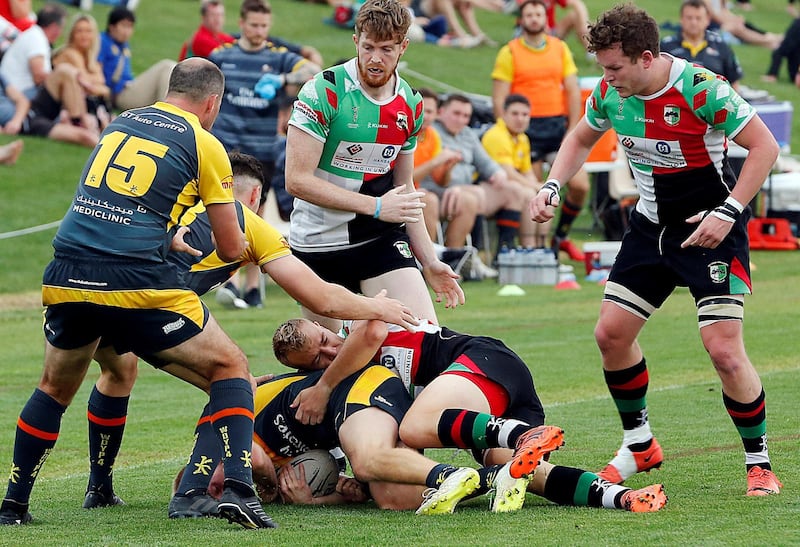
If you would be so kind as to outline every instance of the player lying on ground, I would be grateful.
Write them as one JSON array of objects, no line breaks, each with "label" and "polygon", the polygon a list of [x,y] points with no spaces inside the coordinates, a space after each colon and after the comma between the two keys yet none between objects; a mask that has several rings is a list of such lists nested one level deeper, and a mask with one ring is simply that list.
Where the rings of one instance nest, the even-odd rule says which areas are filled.
[{"label": "player lying on ground", "polygon": [[[425,487],[453,505],[476,489],[479,481],[478,471],[467,467],[459,468],[430,460],[418,452],[404,447],[398,441],[399,425],[411,404],[411,398],[400,379],[385,367],[373,366],[356,372],[345,379],[331,391],[325,419],[313,425],[305,425],[296,420],[294,411],[290,406],[300,391],[314,385],[322,375],[322,371],[287,374],[267,381],[257,388],[255,401],[254,440],[252,464],[255,478],[264,492],[274,492],[277,484],[275,468],[285,464],[288,460],[313,448],[329,449],[340,446],[350,462],[355,477],[361,482],[368,483],[371,496],[379,507],[387,509],[413,509],[420,505]],[[222,448],[214,438],[208,415],[204,413],[198,423],[194,449],[170,505],[169,514],[171,518],[211,516],[216,510],[216,502],[209,492],[212,471],[222,458]],[[531,441],[526,446],[526,453],[519,458],[535,465],[541,457],[560,444]]]},{"label": "player lying on ground", "polygon": [[[300,392],[292,406],[297,409],[296,420],[308,424],[317,424],[327,419],[329,397],[341,380],[369,363],[379,363],[394,370],[400,377],[409,392],[416,386],[424,386],[403,419],[399,431],[401,442],[414,449],[449,447],[472,449],[477,461],[486,467],[479,470],[480,482],[478,494],[495,488],[492,510],[496,512],[513,511],[523,506],[526,488],[557,503],[628,509],[634,511],[657,511],[667,502],[662,485],[654,485],[638,491],[622,490],[589,472],[542,462],[525,470],[527,463],[521,456],[529,445],[556,450],[563,442],[563,432],[558,428],[544,425],[544,411],[536,393],[530,371],[520,357],[497,339],[466,335],[423,321],[414,333],[380,321],[353,322],[345,339],[316,323],[303,319],[293,319],[280,326],[273,337],[273,348],[278,359],[288,366],[304,369],[326,369],[315,386]],[[434,495],[421,510],[432,513],[451,511],[455,505]]]}]

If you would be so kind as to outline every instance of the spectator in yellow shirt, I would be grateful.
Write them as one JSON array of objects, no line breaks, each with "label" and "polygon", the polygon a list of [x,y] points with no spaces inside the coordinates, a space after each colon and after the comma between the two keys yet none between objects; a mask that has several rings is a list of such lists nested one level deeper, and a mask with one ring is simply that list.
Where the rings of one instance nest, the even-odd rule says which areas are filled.
[{"label": "spectator in yellow shirt", "polygon": [[[498,118],[496,124],[487,130],[482,137],[481,142],[491,158],[496,162],[506,171],[509,181],[517,183],[528,189],[535,194],[541,189],[542,185],[532,168],[530,153],[530,141],[525,132],[528,127],[531,107],[529,102],[525,96],[518,94],[509,94],[504,101],[502,117]],[[535,232],[528,237],[522,237],[528,234],[520,234],[521,244],[536,247],[545,247],[550,226],[550,222],[542,224],[537,224]]]}]

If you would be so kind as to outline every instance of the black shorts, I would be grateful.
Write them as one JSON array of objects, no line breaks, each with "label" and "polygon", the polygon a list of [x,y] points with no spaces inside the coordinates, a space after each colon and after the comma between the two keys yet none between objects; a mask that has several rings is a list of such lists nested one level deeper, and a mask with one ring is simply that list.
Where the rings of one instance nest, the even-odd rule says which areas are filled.
[{"label": "black shorts", "polygon": [[540,400],[535,390],[533,379],[529,368],[516,353],[499,340],[488,337],[479,336],[472,338],[461,354],[446,372],[466,368],[472,373],[484,376],[503,388],[508,394],[508,407],[502,417],[518,419],[534,426],[543,425],[545,421],[545,414]]},{"label": "black shorts", "polygon": [[335,418],[335,427],[337,432],[346,419],[360,410],[371,407],[376,407],[392,416],[399,425],[411,405],[412,400],[401,379],[387,368],[379,365],[374,365],[366,368],[359,374],[353,374],[344,381],[332,392],[328,405],[328,410]]},{"label": "black shorts", "polygon": [[78,261],[56,258],[46,268],[43,281],[42,298],[45,305],[44,332],[49,343],[58,348],[67,350],[81,347],[99,338],[103,339],[104,346],[111,345],[119,355],[131,351],[142,357],[176,346],[198,334],[203,330],[210,313],[195,292],[180,287],[175,267],[167,263],[143,266],[139,263]]},{"label": "black shorts", "polygon": [[62,105],[52,97],[46,89],[42,85],[38,90],[31,102],[30,109],[26,118],[23,123],[21,134],[34,136],[47,137],[52,129],[58,122]]},{"label": "black shorts", "polygon": [[292,250],[294,255],[306,264],[323,280],[341,285],[355,293],[361,293],[361,281],[373,278],[388,272],[404,268],[418,268],[410,246],[410,239],[403,229],[398,228],[388,232],[377,239],[350,249],[311,253]]},{"label": "black shorts", "polygon": [[725,240],[715,249],[692,247],[681,249],[680,245],[696,229],[697,225],[658,226],[652,223],[637,211],[632,212],[630,225],[607,281],[621,285],[656,308],[660,307],[677,286],[687,286],[696,301],[704,297],[750,293],[749,246],[747,227],[751,212],[747,207],[734,225]]},{"label": "black shorts", "polygon": [[530,140],[531,156],[531,161],[536,162],[545,160],[548,154],[557,152],[560,147],[567,130],[568,120],[567,116],[554,116],[550,117],[534,117],[530,118],[529,126],[526,133]]}]

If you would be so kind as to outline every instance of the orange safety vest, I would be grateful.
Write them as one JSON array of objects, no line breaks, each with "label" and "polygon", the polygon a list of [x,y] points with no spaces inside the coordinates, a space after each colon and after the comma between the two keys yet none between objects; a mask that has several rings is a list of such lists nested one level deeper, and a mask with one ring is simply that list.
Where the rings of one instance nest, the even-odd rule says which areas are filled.
[{"label": "orange safety vest", "polygon": [[536,50],[526,45],[520,36],[508,43],[513,61],[513,77],[511,84],[510,93],[520,94],[526,97],[531,104],[531,117],[539,117],[562,116],[568,115],[568,107],[563,87],[564,75],[564,59],[566,44],[557,38],[548,35],[544,49]]}]

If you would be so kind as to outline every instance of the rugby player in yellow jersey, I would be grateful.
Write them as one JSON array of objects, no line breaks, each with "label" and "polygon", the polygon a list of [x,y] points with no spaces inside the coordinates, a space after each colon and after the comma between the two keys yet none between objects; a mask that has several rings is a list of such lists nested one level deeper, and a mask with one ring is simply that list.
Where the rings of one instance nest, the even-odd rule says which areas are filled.
[{"label": "rugby player in yellow jersey", "polygon": [[73,199],[53,241],[54,257],[43,273],[42,298],[45,308],[43,330],[46,339],[43,372],[38,385],[19,415],[7,489],[0,510],[0,525],[26,525],[32,520],[28,503],[36,478],[59,437],[61,417],[77,391],[102,340],[117,353],[134,352],[182,367],[206,382],[214,429],[225,450],[225,489],[220,506],[222,514],[248,528],[275,527],[271,519],[255,504],[250,456],[253,427],[253,399],[246,356],[221,329],[197,295],[183,286],[176,267],[165,259],[179,218],[193,205],[204,202],[215,241],[215,252],[224,260],[236,260],[247,246],[233,205],[231,167],[223,146],[209,131],[218,115],[225,77],[214,64],[200,57],[183,61],[172,70],[165,99],[150,106],[123,112],[107,127],[84,167]]},{"label": "rugby player in yellow jersey", "polygon": [[[355,477],[366,485],[377,506],[384,509],[415,509],[423,503],[426,486],[433,492],[447,492],[452,507],[478,486],[478,473],[475,469],[438,463],[401,444],[398,438],[399,425],[412,401],[400,378],[385,367],[373,366],[358,371],[342,381],[331,393],[326,419],[314,425],[306,425],[297,420],[291,405],[299,392],[316,384],[323,372],[305,372],[281,375],[258,386],[255,398],[256,413],[254,430],[253,457],[254,475],[267,502],[276,497],[278,481],[275,469],[283,466],[292,458],[311,449],[329,449],[339,446],[348,458]],[[212,476],[208,469],[214,469],[220,461],[221,448],[212,434],[206,409],[197,424],[194,447],[170,506],[171,518],[212,516],[216,510],[217,502],[210,494],[218,493],[222,478],[219,471]],[[181,511],[175,500],[189,499],[193,503]],[[342,503],[335,494],[325,497],[325,503]],[[295,497],[294,502],[303,502]]]},{"label": "rugby player in yellow jersey", "polygon": [[[261,195],[262,177],[260,162],[252,156],[233,152],[230,156],[233,175],[237,217],[248,244],[244,254],[235,261],[223,260],[214,250],[207,216],[202,207],[192,208],[183,218],[181,236],[173,241],[173,248],[185,252],[171,252],[168,259],[178,265],[184,276],[184,285],[201,295],[227,280],[239,268],[248,262],[257,265],[291,296],[303,305],[319,314],[342,318],[392,318],[406,325],[412,324],[412,313],[403,304],[380,293],[373,298],[357,295],[340,286],[323,281],[304,264],[292,255],[285,240],[280,233],[255,213]],[[88,408],[90,456],[90,475],[84,507],[89,509],[123,503],[113,492],[113,466],[120,447],[126,419],[128,399],[137,374],[137,356],[132,353],[117,355],[113,347],[101,345],[94,357],[101,366],[101,374],[90,396]],[[208,386],[204,379],[185,368],[143,356],[150,363],[205,390]]]}]

